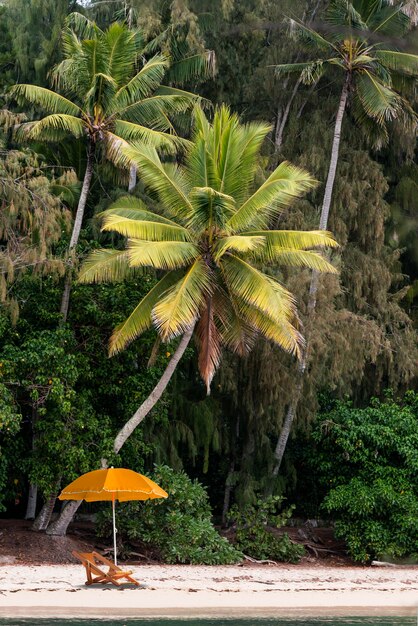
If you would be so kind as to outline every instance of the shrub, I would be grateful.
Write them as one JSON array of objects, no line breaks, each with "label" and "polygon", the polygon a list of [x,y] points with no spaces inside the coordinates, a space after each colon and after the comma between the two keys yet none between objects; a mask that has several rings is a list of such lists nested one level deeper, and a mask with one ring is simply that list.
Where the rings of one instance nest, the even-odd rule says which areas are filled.
[{"label": "shrub", "polygon": [[373,401],[366,409],[355,409],[348,403],[337,402],[332,410],[321,416],[313,434],[318,446],[315,461],[318,479],[327,487],[327,494],[323,502],[323,508],[334,517],[336,536],[345,540],[350,554],[357,561],[365,562],[375,558],[382,559],[413,557],[418,554],[418,396],[412,392],[407,394],[402,405],[390,399],[385,402]]},{"label": "shrub", "polygon": [[[242,559],[242,554],[217,532],[211,521],[211,509],[205,488],[196,480],[191,480],[184,471],[177,472],[166,466],[158,466],[151,478],[170,494],[167,499],[121,503],[117,509],[117,521],[118,535],[123,541],[140,540],[152,548],[165,563],[214,564],[236,563]],[[111,535],[111,517],[108,510],[100,514],[98,522],[99,534],[106,537]]]},{"label": "shrub", "polygon": [[236,523],[236,547],[245,554],[256,559],[269,559],[286,562],[298,562],[304,553],[304,548],[292,542],[286,533],[278,535],[273,530],[284,526],[291,516],[294,507],[292,506],[285,510],[278,512],[284,499],[279,496],[272,496],[263,500],[258,500],[254,505],[249,505],[242,510],[235,506],[231,510],[228,518]]}]

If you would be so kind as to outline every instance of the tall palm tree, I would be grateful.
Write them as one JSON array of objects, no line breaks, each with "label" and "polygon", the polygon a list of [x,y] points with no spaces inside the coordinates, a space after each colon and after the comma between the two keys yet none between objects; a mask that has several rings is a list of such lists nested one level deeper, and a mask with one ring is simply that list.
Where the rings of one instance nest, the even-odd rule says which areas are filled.
[{"label": "tall palm tree", "polygon": [[[271,128],[259,123],[241,125],[237,116],[222,108],[215,112],[213,124],[209,123],[201,109],[196,109],[193,145],[186,155],[184,165],[162,162],[155,148],[140,146],[123,147],[123,165],[135,164],[147,189],[158,199],[158,212],[151,212],[140,199],[130,196],[119,200],[103,214],[103,230],[115,232],[127,237],[127,246],[122,250],[103,249],[92,252],[81,268],[80,282],[120,281],[139,268],[147,267],[164,272],[163,276],[135,308],[126,320],[115,329],[110,341],[110,355],[118,352],[153,325],[164,342],[181,336],[181,340],[160,380],[150,395],[121,429],[114,440],[113,450],[116,455],[128,438],[160,398],[193,335],[197,344],[199,370],[208,390],[221,358],[222,348],[228,348],[242,356],[249,351],[258,336],[264,336],[287,351],[299,356],[303,342],[298,327],[294,298],[270,269],[282,265],[313,268],[319,271],[335,272],[333,266],[312,248],[337,246],[336,242],[328,233],[321,231],[306,232],[271,230],[270,226],[291,201],[313,187],[315,182],[307,172],[284,162],[254,191],[254,182],[261,145]],[[63,535],[77,505],[67,506],[60,520],[47,531]]]},{"label": "tall palm tree", "polygon": [[62,39],[64,59],[52,72],[55,90],[28,84],[19,84],[13,87],[12,95],[20,101],[32,103],[49,113],[42,119],[24,124],[20,129],[28,139],[56,142],[61,141],[70,136],[86,141],[86,168],[69,246],[70,264],[61,305],[63,319],[67,319],[71,281],[71,253],[77,245],[92,177],[95,155],[99,145],[106,158],[112,159],[127,141],[135,140],[154,147],[173,150],[184,142],[177,137],[172,120],[173,116],[186,110],[198,98],[193,94],[161,85],[170,64],[169,57],[156,53],[146,62],[142,64],[142,53],[145,45],[139,31],[131,31],[123,23],[114,23],[105,32],[79,13],[70,14]]},{"label": "tall palm tree", "polygon": [[[415,115],[408,102],[400,93],[415,83],[418,76],[418,55],[397,51],[392,42],[400,39],[411,29],[411,21],[404,8],[409,3],[390,0],[332,0],[325,15],[325,22],[320,33],[301,23],[292,22],[294,33],[315,50],[316,57],[306,62],[273,66],[278,74],[298,73],[305,84],[314,84],[328,71],[339,72],[342,85],[335,123],[331,156],[322,205],[319,228],[327,229],[340,148],[342,124],[349,99],[353,116],[377,148],[388,140],[387,122],[404,117],[415,125]],[[306,370],[309,338],[307,338],[298,367],[298,381],[295,394],[288,409],[275,451],[274,475],[278,474],[287,442],[302,392],[304,374]],[[315,310],[319,276],[315,269],[312,273],[308,303],[308,313],[311,318]]]}]

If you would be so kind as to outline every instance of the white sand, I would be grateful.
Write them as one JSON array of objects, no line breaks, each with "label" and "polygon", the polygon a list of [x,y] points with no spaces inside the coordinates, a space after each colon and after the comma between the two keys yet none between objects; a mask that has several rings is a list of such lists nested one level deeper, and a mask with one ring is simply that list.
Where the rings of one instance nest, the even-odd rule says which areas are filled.
[{"label": "white sand", "polygon": [[111,586],[85,586],[84,570],[81,565],[44,565],[40,566],[4,565],[0,567],[0,617],[12,617],[59,616],[68,617],[87,616],[91,617],[208,616],[280,616],[300,614],[319,615],[416,615],[418,603],[418,568],[344,568],[293,566],[261,566],[257,567],[221,566],[146,566],[132,567],[135,576],[145,588],[127,586],[122,589]]}]

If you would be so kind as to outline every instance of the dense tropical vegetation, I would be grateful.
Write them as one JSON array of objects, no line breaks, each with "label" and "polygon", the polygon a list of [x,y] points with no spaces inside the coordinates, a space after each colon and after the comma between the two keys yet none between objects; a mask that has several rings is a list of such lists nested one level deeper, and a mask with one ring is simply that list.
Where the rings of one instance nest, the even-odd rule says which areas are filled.
[{"label": "dense tropical vegetation", "polygon": [[[284,525],[291,516],[325,518],[357,561],[416,557],[417,471],[418,276],[416,126],[418,65],[418,2],[395,0],[210,0],[96,2],[3,0],[0,4],[0,144],[0,505],[3,516],[33,518],[35,527],[62,535],[75,513],[77,502],[60,509],[55,499],[60,487],[82,473],[109,462],[152,474],[176,494],[169,502],[121,506],[120,530],[127,544],[140,538],[167,562],[233,562],[245,555],[295,561],[302,552],[286,536],[265,530]],[[213,521],[235,530],[233,547],[213,529]],[[103,512],[97,527],[106,536],[109,521]],[[158,533],[150,521],[158,517]]]}]

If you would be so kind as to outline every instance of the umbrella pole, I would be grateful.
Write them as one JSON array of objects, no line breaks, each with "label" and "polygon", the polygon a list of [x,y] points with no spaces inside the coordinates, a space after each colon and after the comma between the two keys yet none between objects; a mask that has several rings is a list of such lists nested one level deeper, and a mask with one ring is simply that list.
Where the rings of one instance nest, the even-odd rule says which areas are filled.
[{"label": "umbrella pole", "polygon": [[115,508],[115,499],[113,496],[112,501],[112,509],[113,525],[113,529],[114,549],[114,564],[117,565],[117,556],[116,537],[117,529],[116,529]]}]

